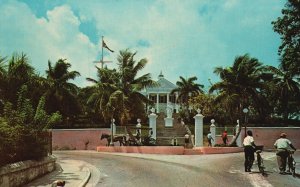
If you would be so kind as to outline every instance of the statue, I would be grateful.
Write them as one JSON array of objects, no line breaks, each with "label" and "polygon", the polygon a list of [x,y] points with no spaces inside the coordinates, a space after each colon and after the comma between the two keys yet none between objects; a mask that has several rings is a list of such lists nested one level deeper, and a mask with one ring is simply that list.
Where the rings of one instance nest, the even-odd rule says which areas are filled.
[{"label": "statue", "polygon": [[168,107],[167,110],[167,116],[168,118],[172,118],[172,108]]}]

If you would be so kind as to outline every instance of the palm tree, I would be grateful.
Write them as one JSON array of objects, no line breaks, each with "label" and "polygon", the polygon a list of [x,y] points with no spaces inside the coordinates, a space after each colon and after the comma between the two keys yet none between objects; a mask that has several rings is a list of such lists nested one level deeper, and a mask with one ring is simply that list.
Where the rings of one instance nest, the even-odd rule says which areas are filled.
[{"label": "palm tree", "polygon": [[147,63],[147,59],[142,59],[137,62],[134,59],[136,53],[131,53],[128,49],[121,51],[118,57],[118,70],[112,70],[105,68],[98,68],[98,73],[99,81],[94,80],[89,78],[87,80],[94,82],[96,84],[90,89],[94,90],[89,98],[89,103],[94,103],[94,106],[101,112],[105,119],[116,118],[121,125],[126,124],[128,120],[138,113],[144,113],[144,110],[137,110],[136,106],[137,107],[142,106],[149,101],[146,96],[145,96],[139,92],[147,86],[151,86],[155,85],[155,82],[151,80],[150,74],[145,74],[139,77],[137,77],[138,72],[143,69]]},{"label": "palm tree", "polygon": [[255,58],[250,58],[249,54],[244,54],[246,55],[236,57],[232,67],[225,68],[219,67],[215,68],[214,73],[220,75],[221,81],[213,84],[209,90],[210,94],[214,91],[219,91],[219,92],[216,98],[216,102],[221,102],[224,108],[229,112],[232,119],[240,117],[241,115],[242,108],[251,106],[263,113],[263,109],[266,105],[265,98],[260,94],[262,90],[264,90],[264,82],[266,75],[264,72],[264,66]]},{"label": "palm tree", "polygon": [[[250,58],[249,54],[244,54],[246,55],[236,57],[232,67],[225,68],[219,67],[215,68],[214,73],[220,75],[221,81],[213,84],[209,90],[210,94],[214,91],[219,91],[215,101],[216,103],[220,103],[225,108],[228,113],[228,117],[233,121],[242,117],[242,109],[246,107],[248,108],[252,108],[260,114],[264,113],[264,108],[268,105],[265,98],[261,93],[264,89],[266,75],[264,72],[264,66],[255,58]],[[238,133],[236,136],[235,140],[232,141],[232,144],[235,144],[236,140],[240,133],[241,126]]]},{"label": "palm tree", "polygon": [[120,99],[122,99],[122,107],[126,109],[123,112],[124,117],[126,117],[125,113],[128,111],[130,118],[140,116],[145,114],[144,108],[144,104],[152,102],[146,97],[140,91],[146,87],[152,87],[157,85],[156,82],[151,79],[151,75],[149,73],[142,75],[138,77],[138,73],[145,67],[148,62],[146,58],[139,60],[137,63],[134,59],[136,52],[132,53],[127,49],[122,51],[121,50],[118,57],[118,61],[119,71],[121,79],[121,88],[120,90],[122,94],[118,94]]},{"label": "palm tree", "polygon": [[4,82],[6,78],[7,73],[6,64],[5,65],[6,61],[6,57],[1,57],[0,55],[0,95],[1,95],[0,99],[5,99],[3,98],[2,97],[4,93],[2,93],[3,91],[4,86]]},{"label": "palm tree", "polygon": [[3,90],[2,90],[4,98],[15,105],[16,103],[17,97],[17,93],[21,88],[23,85],[27,85],[29,88],[35,76],[34,68],[29,64],[29,60],[27,56],[27,55],[22,53],[21,55],[17,54],[15,54],[9,59],[6,73],[4,72],[2,67],[2,78]]},{"label": "palm tree", "polygon": [[87,78],[87,80],[95,84],[94,86],[89,87],[85,88],[86,93],[88,96],[88,98],[86,102],[90,107],[94,113],[101,113],[101,114],[106,122],[108,122],[112,117],[112,111],[110,111],[109,105],[109,101],[111,94],[118,90],[119,75],[115,69],[111,70],[106,67],[104,68],[100,68],[96,67],[99,80],[99,81],[96,80],[91,78]]},{"label": "palm tree", "polygon": [[46,90],[45,94],[46,98],[46,107],[48,112],[51,113],[59,111],[65,116],[69,117],[75,114],[79,113],[80,110],[78,101],[77,101],[76,97],[78,93],[78,87],[74,84],[67,81],[72,80],[81,74],[76,71],[69,71],[71,64],[67,63],[65,59],[59,59],[53,67],[50,61],[48,61],[48,69],[46,72],[47,76],[46,85]]},{"label": "palm tree", "polygon": [[299,113],[299,108],[296,108],[299,106],[300,88],[300,83],[296,80],[297,69],[293,68],[287,64],[283,63],[281,63],[280,67],[276,68],[272,66],[267,66],[267,70],[273,73],[273,78],[271,82],[274,86],[272,92],[272,97],[275,101],[276,106],[275,109],[277,113],[282,114],[285,121],[289,118],[289,114],[293,112]]},{"label": "palm tree", "polygon": [[178,81],[176,82],[177,88],[173,89],[171,92],[171,94],[178,92],[179,93],[178,98],[179,103],[183,104],[183,106],[187,108],[188,104],[188,100],[192,97],[196,96],[200,93],[204,93],[205,92],[201,89],[204,88],[204,85],[198,84],[194,82],[198,79],[194,76],[186,79],[181,76],[179,77],[180,81]]}]

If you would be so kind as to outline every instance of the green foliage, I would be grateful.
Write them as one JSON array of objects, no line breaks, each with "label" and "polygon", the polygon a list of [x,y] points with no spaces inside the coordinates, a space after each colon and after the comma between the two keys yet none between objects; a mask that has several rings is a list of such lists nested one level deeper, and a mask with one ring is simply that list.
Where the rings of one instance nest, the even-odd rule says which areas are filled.
[{"label": "green foliage", "polygon": [[60,113],[58,112],[53,113],[50,115],[47,114],[44,108],[45,108],[45,97],[41,97],[33,119],[33,125],[40,129],[47,129],[52,127],[53,125],[58,124],[62,122],[62,117]]},{"label": "green foliage", "polygon": [[43,132],[33,128],[30,128],[27,126],[16,124],[18,125],[9,125],[8,121],[4,118],[0,118],[0,166],[10,163],[25,160],[34,159],[38,159],[42,157],[47,155],[47,151],[48,139],[43,133]]},{"label": "green foliage", "polygon": [[281,12],[282,16],[277,18],[277,20],[272,22],[274,31],[278,33],[281,37],[282,42],[278,49],[278,53],[281,57],[281,61],[279,69],[273,68],[270,70],[274,72],[274,80],[276,87],[272,91],[276,94],[274,98],[279,98],[276,101],[276,112],[278,115],[282,115],[286,121],[289,117],[299,117],[300,113],[299,114],[300,108],[299,109],[300,101],[299,99],[300,95],[300,52],[299,54],[300,48],[300,0],[287,0],[285,5]]},{"label": "green foliage", "polygon": [[13,108],[13,104],[7,101],[4,106],[3,114],[0,118],[0,159],[1,157],[0,165],[2,165],[13,162],[31,159],[38,159],[42,157],[47,155],[49,143],[48,141],[51,140],[47,131],[44,131],[53,125],[59,123],[63,117],[57,112],[49,115],[44,111],[45,99],[44,97],[41,98],[38,106],[35,112],[32,106],[30,100],[26,98],[27,90],[27,86],[23,85],[18,93],[18,98],[17,105],[16,109]]},{"label": "green foliage", "polygon": [[102,115],[106,122],[110,121],[112,117],[116,119],[116,122],[122,125],[127,123],[131,119],[141,114],[140,110],[144,112],[143,104],[151,102],[148,98],[139,92],[147,86],[154,86],[155,82],[151,80],[150,74],[145,74],[139,77],[138,78],[138,73],[144,68],[147,63],[147,59],[142,59],[138,61],[133,60],[137,52],[133,53],[128,50],[124,50],[119,53],[118,59],[118,70],[114,69],[113,70],[106,68],[97,68],[99,81],[89,78],[86,79],[96,84],[92,87],[91,87],[87,102],[91,105]]},{"label": "green foliage", "polygon": [[[299,41],[300,37],[300,1],[298,0],[288,0],[285,5],[285,6],[282,10],[282,17],[278,17],[277,20],[272,22],[274,31],[281,35],[282,43],[279,48],[278,53],[283,57],[285,62],[290,60],[290,63],[294,63],[297,64],[297,62],[299,63],[299,57],[300,57],[299,53],[300,45]],[[292,59],[297,60],[293,62],[292,61]]]}]

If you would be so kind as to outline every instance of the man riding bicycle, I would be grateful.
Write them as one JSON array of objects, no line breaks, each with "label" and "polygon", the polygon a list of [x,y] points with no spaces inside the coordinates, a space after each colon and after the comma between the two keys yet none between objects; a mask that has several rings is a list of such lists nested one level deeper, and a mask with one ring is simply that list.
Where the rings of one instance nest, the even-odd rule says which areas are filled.
[{"label": "man riding bicycle", "polygon": [[296,149],[292,144],[290,140],[285,137],[288,136],[284,133],[281,133],[280,138],[275,141],[274,147],[278,150],[276,151],[278,166],[279,166],[280,174],[285,174],[286,169],[287,159],[289,155],[289,149],[291,148],[295,150],[296,152]]}]

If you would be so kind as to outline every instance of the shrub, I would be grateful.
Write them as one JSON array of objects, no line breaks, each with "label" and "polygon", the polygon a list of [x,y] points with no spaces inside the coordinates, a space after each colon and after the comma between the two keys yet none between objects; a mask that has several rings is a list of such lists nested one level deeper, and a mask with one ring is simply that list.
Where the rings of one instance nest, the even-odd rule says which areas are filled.
[{"label": "shrub", "polygon": [[4,105],[3,114],[0,118],[0,166],[10,163],[26,160],[33,159],[39,159],[47,155],[50,149],[49,143],[51,140],[47,129],[55,124],[61,122],[62,116],[57,112],[49,115],[44,111],[45,99],[43,96],[40,100],[37,109],[34,111],[31,102],[25,97],[27,90],[27,86],[23,86],[18,94],[18,99],[16,109],[14,109],[12,104],[7,101]]}]

